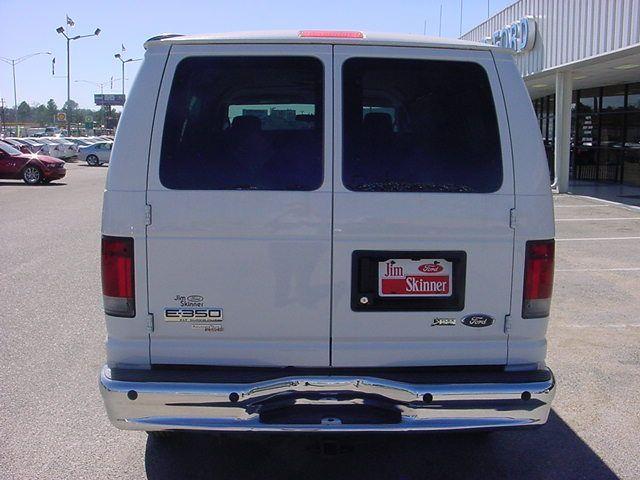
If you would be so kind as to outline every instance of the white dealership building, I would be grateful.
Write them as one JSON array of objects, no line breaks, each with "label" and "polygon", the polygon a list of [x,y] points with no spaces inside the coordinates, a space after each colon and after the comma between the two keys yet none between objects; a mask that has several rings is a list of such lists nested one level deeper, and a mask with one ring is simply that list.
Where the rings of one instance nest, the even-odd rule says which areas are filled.
[{"label": "white dealership building", "polygon": [[570,180],[614,182],[640,186],[640,0],[519,0],[463,35],[463,39],[499,44],[514,51],[514,57],[532,98],[556,184],[560,192],[566,191]]}]

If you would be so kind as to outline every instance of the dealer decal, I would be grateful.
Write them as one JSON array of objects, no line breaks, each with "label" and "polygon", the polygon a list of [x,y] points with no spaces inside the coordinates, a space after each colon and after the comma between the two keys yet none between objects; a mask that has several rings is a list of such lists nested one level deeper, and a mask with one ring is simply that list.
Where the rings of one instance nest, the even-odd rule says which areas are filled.
[{"label": "dealer decal", "polygon": [[201,308],[165,308],[164,313],[165,321],[170,322],[206,323],[218,323],[223,321],[223,312],[221,308],[213,307],[203,307]]},{"label": "dealer decal", "polygon": [[378,294],[382,297],[448,297],[452,295],[452,262],[442,259],[423,259],[419,260],[405,259],[391,259],[378,263]]}]

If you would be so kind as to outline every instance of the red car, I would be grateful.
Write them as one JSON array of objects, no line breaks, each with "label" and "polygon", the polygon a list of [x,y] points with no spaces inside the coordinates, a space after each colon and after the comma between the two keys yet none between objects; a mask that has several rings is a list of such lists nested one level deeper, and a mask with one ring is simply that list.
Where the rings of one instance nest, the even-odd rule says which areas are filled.
[{"label": "red car", "polygon": [[32,154],[24,154],[5,142],[0,142],[0,178],[5,179],[23,179],[25,183],[32,185],[43,183],[47,183],[53,180],[60,179],[66,175],[65,162],[52,157]]}]

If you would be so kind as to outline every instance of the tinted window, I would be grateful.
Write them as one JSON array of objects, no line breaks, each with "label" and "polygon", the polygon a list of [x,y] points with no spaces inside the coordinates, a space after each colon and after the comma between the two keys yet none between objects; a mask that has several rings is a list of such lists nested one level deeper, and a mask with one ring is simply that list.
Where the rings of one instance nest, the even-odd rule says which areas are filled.
[{"label": "tinted window", "polygon": [[170,94],[164,129],[160,167],[160,180],[164,186],[175,189],[256,190],[315,190],[322,184],[323,148],[323,68],[320,60],[304,57],[197,57],[183,60],[177,67]]},{"label": "tinted window", "polygon": [[488,79],[483,68],[474,63],[441,61],[357,58],[348,60],[343,67],[344,110],[343,115],[343,182],[348,189],[359,191],[395,191],[492,192],[498,190],[502,182],[502,168],[499,133],[493,100]]},{"label": "tinted window", "polygon": [[0,151],[1,151],[9,155],[18,155],[22,153],[20,151],[9,144],[4,142],[0,142]]}]

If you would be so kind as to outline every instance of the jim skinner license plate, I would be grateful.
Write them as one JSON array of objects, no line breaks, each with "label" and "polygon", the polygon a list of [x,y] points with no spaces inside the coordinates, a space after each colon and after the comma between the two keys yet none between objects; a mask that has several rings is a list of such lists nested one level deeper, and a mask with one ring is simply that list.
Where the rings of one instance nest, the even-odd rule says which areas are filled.
[{"label": "jim skinner license plate", "polygon": [[452,295],[452,262],[441,259],[424,259],[420,260],[402,259],[391,259],[379,263],[378,274],[378,293],[380,297],[448,297]]}]

